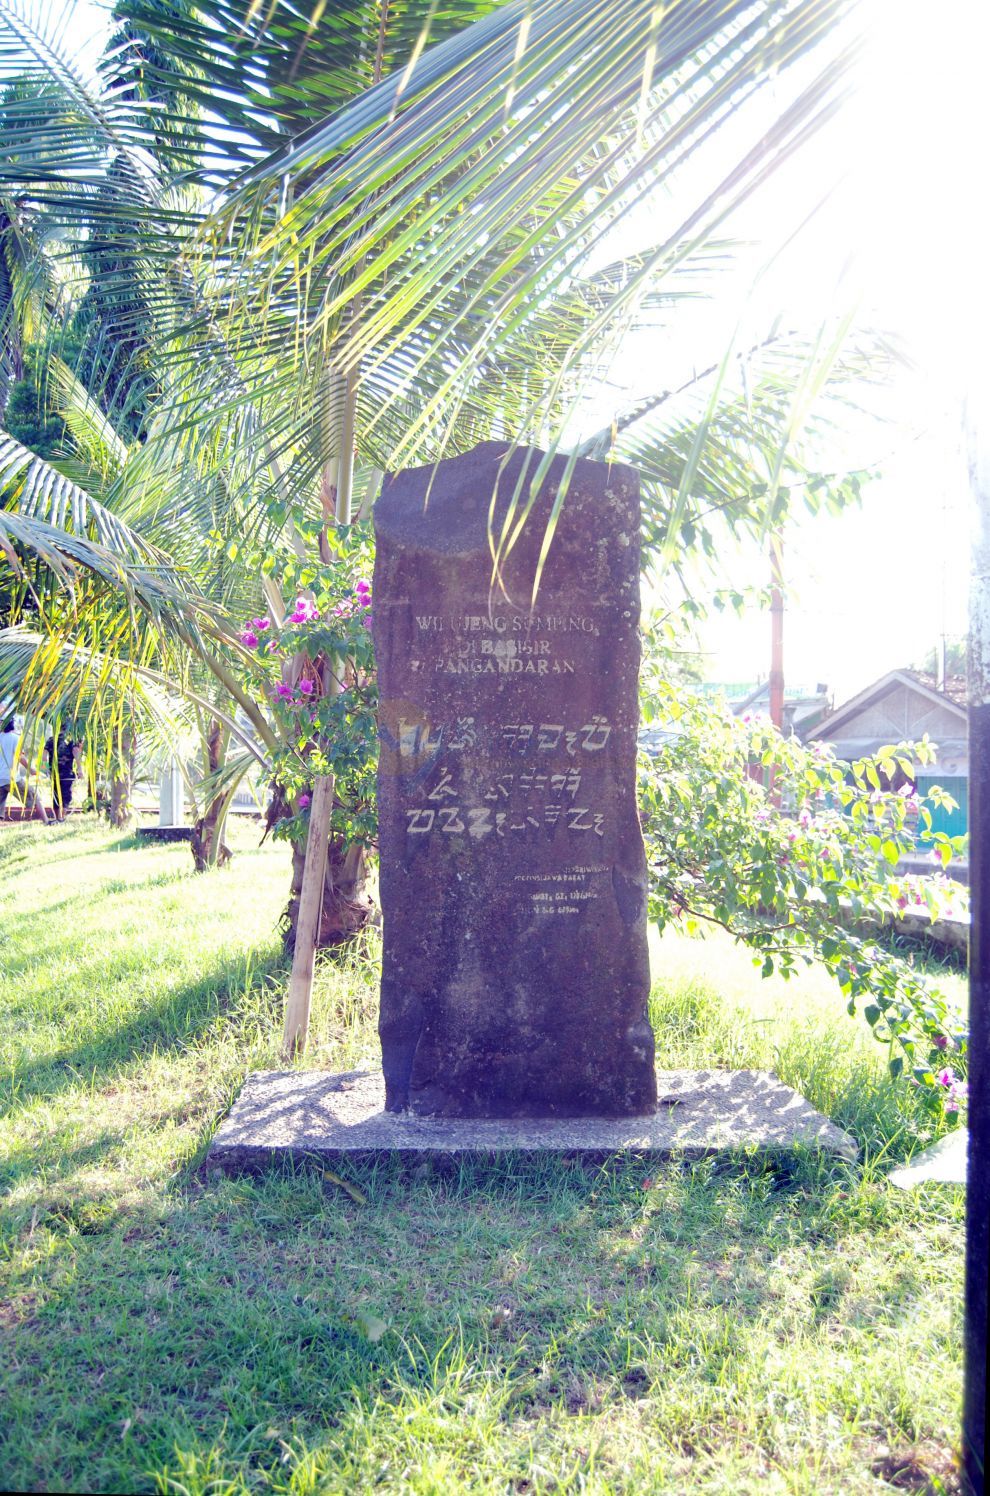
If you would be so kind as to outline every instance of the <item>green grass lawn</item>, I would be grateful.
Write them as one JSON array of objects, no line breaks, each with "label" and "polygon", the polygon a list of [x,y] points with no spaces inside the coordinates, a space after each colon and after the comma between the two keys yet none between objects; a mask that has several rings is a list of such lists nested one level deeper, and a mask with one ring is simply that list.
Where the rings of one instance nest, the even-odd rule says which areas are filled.
[{"label": "green grass lawn", "polygon": [[[859,1139],[866,1163],[858,1168],[808,1157],[660,1166],[635,1159],[603,1169],[554,1161],[411,1170],[387,1164],[350,1173],[357,1198],[313,1170],[260,1179],[208,1180],[201,1167],[211,1133],[249,1069],[277,1065],[284,970],[275,926],[289,881],[285,847],[256,848],[257,827],[237,827],[234,865],[196,878],[186,847],[149,846],[79,823],[0,830],[0,1037],[2,1225],[0,1243],[0,1487],[31,1490],[304,1493],[331,1492],[845,1493],[955,1490],[950,1467],[960,1408],[962,1191],[933,1185],[908,1195],[887,1186],[883,1171],[931,1136],[906,1087],[886,1080],[883,1055],[822,973],[763,983],[746,954],[725,941],[668,937],[654,947],[653,1016],[666,1063],[770,1066]],[[361,960],[320,970],[308,1065],[343,1068],[376,1061],[374,951]],[[945,983],[961,1003],[963,979],[951,974]]]}]

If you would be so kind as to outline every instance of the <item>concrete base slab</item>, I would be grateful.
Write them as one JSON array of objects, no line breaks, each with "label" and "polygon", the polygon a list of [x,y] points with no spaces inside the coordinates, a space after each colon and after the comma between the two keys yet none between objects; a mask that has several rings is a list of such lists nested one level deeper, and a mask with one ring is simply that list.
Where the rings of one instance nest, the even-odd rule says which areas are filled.
[{"label": "concrete base slab", "polygon": [[817,1148],[853,1161],[858,1157],[856,1142],[770,1073],[754,1071],[658,1071],[659,1106],[653,1115],[634,1119],[562,1118],[480,1120],[425,1117],[384,1112],[384,1083],[381,1071],[356,1071],[340,1074],[293,1070],[250,1074],[228,1117],[221,1123],[208,1152],[207,1167],[228,1172],[257,1171],[281,1160],[315,1158],[326,1163],[395,1154],[403,1158],[489,1156],[511,1152],[577,1154],[602,1160],[620,1152],[688,1159],[754,1146],[762,1149]]},{"label": "concrete base slab", "polygon": [[891,1171],[888,1177],[891,1183],[903,1189],[909,1189],[926,1182],[952,1183],[966,1185],[967,1179],[968,1131],[964,1128],[960,1128],[946,1134],[934,1144],[913,1156],[908,1163]]}]

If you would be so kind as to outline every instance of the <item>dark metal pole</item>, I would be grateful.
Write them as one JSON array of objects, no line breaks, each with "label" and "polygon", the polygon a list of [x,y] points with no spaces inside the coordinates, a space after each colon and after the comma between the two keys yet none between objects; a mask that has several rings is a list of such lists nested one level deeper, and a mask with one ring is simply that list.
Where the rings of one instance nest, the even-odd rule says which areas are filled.
[{"label": "dark metal pole", "polygon": [[965,1306],[965,1373],[963,1419],[963,1466],[975,1496],[984,1496],[987,1420],[988,1280],[990,1276],[990,1230],[988,1226],[990,1198],[990,865],[990,571],[990,430],[986,412],[973,410],[968,436],[970,477],[975,515],[970,610],[969,679],[971,941],[970,954],[969,1135],[967,1199]]}]

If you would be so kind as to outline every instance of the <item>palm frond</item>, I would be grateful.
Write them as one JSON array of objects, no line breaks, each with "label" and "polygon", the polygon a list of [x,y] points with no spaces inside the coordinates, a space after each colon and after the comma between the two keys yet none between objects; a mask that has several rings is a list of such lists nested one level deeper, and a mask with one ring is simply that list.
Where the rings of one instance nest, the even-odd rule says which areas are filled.
[{"label": "palm frond", "polygon": [[110,649],[95,649],[76,641],[66,640],[23,627],[0,628],[0,698],[15,702],[18,710],[27,719],[28,727],[66,721],[98,723],[104,736],[111,735],[122,711],[165,751],[174,752],[188,737],[192,723],[191,705],[166,683]]}]

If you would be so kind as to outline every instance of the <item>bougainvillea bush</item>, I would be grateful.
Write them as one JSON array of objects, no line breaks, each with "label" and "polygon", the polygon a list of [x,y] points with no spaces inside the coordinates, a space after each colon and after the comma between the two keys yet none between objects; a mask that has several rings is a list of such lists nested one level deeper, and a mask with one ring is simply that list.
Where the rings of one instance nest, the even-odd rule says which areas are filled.
[{"label": "bougainvillea bush", "polygon": [[296,589],[280,622],[268,615],[248,619],[239,639],[250,655],[250,673],[260,685],[279,730],[280,749],[272,755],[271,770],[283,812],[274,833],[299,843],[305,841],[313,781],[320,775],[333,774],[335,790],[330,832],[348,845],[370,846],[376,834],[375,769],[377,758],[376,716],[377,700],[371,632],[371,545],[354,531],[337,532],[333,535],[330,561],[298,569],[289,564],[278,579],[281,587]]},{"label": "bougainvillea bush", "polygon": [[647,711],[668,729],[657,752],[642,756],[641,807],[651,875],[650,914],[661,930],[674,921],[694,930],[717,924],[752,948],[765,974],[791,975],[800,962],[821,961],[837,979],[851,1014],[862,1013],[878,1041],[888,1047],[890,1072],[913,1081],[925,1103],[938,1113],[958,1114],[965,1104],[966,1027],[938,989],[881,936],[882,927],[918,899],[929,899],[894,874],[902,855],[926,845],[942,869],[961,848],[959,841],[932,831],[931,809],[950,800],[938,789],[921,798],[912,788],[913,765],[933,760],[932,743],[890,745],[868,759],[843,764],[824,743],[808,747],[777,732],[767,718],[737,719],[724,708],[666,684],[655,685]]}]

